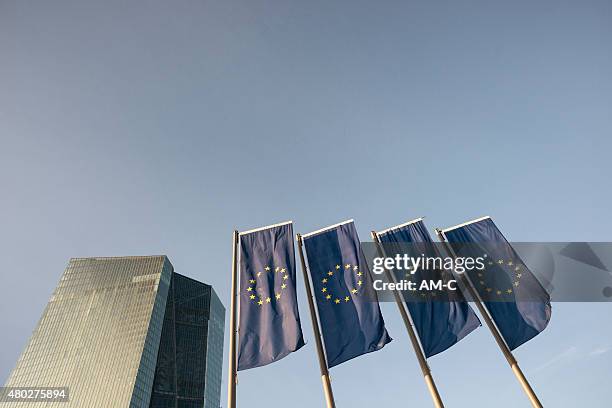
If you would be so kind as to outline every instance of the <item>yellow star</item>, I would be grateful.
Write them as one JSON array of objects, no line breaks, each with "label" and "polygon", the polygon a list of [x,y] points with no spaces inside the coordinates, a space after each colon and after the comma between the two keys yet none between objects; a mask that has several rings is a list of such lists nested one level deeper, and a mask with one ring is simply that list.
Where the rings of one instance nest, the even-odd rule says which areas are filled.
[{"label": "yellow star", "polygon": [[276,296],[275,296],[277,300],[281,298],[281,294],[276,294]]},{"label": "yellow star", "polygon": [[521,275],[520,273],[515,276],[520,279],[522,277],[522,273]]},{"label": "yellow star", "polygon": [[350,264],[346,264],[345,267],[345,269],[348,269],[352,266]]},{"label": "yellow star", "polygon": [[326,299],[329,299],[327,300],[331,299],[332,296],[328,294],[327,296],[326,294]]},{"label": "yellow star", "polygon": [[488,287],[487,289],[486,287],[487,292],[491,292],[492,290],[492,288]]},{"label": "yellow star", "polygon": [[279,272],[280,268],[281,267],[276,267],[275,270],[277,272]]},{"label": "yellow star", "polygon": [[336,270],[340,269],[340,265],[336,265],[335,269],[336,267]]},{"label": "yellow star", "polygon": [[251,300],[255,299],[255,295],[250,295],[250,299],[253,299]]},{"label": "yellow star", "polygon": [[322,283],[327,283],[328,282],[327,278],[323,278],[325,279],[322,279]]},{"label": "yellow star", "polygon": [[361,286],[362,285],[362,281],[360,280],[356,283]]},{"label": "yellow star", "polygon": [[325,293],[323,292],[327,292],[327,288],[323,287],[325,288],[322,288],[322,292]]},{"label": "yellow star", "polygon": [[513,264],[513,263],[511,260],[507,262],[508,267],[509,266],[512,266]]},{"label": "yellow star", "polygon": [[519,282],[517,280],[515,283],[514,281],[514,286],[518,287],[519,286]]},{"label": "yellow star", "polygon": [[251,283],[256,283],[256,280],[252,280],[254,279],[248,281]]},{"label": "yellow star", "polygon": [[344,298],[345,302],[347,302],[351,299],[349,298],[351,297],[347,296]]},{"label": "yellow star", "polygon": [[257,276],[259,277],[262,273],[263,272],[257,272]]},{"label": "yellow star", "polygon": [[268,267],[267,265],[264,269],[267,271],[271,270],[270,269],[269,265]]},{"label": "yellow star", "polygon": [[281,268],[280,272],[284,273],[286,270],[286,268]]},{"label": "yellow star", "polygon": [[498,260],[498,264],[501,264],[499,265],[504,264],[504,261],[502,260]]},{"label": "yellow star", "polygon": [[267,297],[266,300],[267,303],[270,303],[271,302],[271,298],[269,297]]},{"label": "yellow star", "polygon": [[340,302],[340,299],[336,299],[333,301],[337,304],[341,303]]},{"label": "yellow star", "polygon": [[281,286],[282,289],[286,288],[286,284],[283,283]]},{"label": "yellow star", "polygon": [[256,303],[261,306],[262,304],[263,306],[263,302],[261,299]]},{"label": "yellow star", "polygon": [[501,290],[497,290],[497,293],[496,291],[497,295],[501,295],[502,293],[502,291]]},{"label": "yellow star", "polygon": [[507,291],[505,291],[509,294],[510,294],[512,293],[512,289],[507,289]]},{"label": "yellow star", "polygon": [[287,280],[289,278],[288,275],[284,275],[283,278],[283,280]]},{"label": "yellow star", "polygon": [[253,288],[252,287],[248,287],[247,290],[248,292],[249,290],[249,292],[253,290]]},{"label": "yellow star", "polygon": [[333,276],[333,272],[331,271],[329,271],[328,274],[328,276]]},{"label": "yellow star", "polygon": [[354,271],[357,271],[358,270],[358,266],[356,264],[353,268]]},{"label": "yellow star", "polygon": [[360,270],[357,274],[357,276],[362,276],[363,274]]},{"label": "yellow star", "polygon": [[352,292],[354,294],[358,292],[358,290],[356,289],[352,289],[351,293]]}]

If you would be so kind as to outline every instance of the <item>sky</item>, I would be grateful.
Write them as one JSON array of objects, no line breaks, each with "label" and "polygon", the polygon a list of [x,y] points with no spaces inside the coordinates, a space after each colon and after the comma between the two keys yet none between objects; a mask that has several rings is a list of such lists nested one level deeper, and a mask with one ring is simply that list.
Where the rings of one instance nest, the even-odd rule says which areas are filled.
[{"label": "sky", "polygon": [[[178,272],[213,285],[226,307],[230,302],[231,232],[293,219],[295,231],[305,233],[352,217],[363,240],[373,228],[379,230],[424,215],[430,231],[489,214],[510,241],[611,241],[612,220],[609,216],[612,134],[612,3],[608,1],[326,1],[194,0],[160,1],[34,1],[0,0],[0,254],[2,258],[0,382],[8,378],[70,257],[167,254]],[[609,407],[609,380],[612,375],[611,304],[554,303],[550,327],[514,352],[545,407]],[[393,342],[384,348],[330,370],[338,407],[426,407],[432,405],[402,322],[393,304],[380,306]],[[449,350],[429,360],[440,392],[448,407],[521,407],[529,404],[486,327],[481,327]],[[298,297],[307,346],[275,364],[239,373],[238,406],[311,408],[325,405],[303,285],[299,278]],[[226,407],[227,363],[222,388],[222,405]]]}]

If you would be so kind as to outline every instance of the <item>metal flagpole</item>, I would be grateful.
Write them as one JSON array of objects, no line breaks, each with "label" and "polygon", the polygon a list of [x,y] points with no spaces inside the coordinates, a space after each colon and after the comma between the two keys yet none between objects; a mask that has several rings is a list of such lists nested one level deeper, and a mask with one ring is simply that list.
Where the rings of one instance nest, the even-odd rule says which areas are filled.
[{"label": "metal flagpole", "polygon": [[229,359],[229,365],[228,370],[229,374],[228,381],[228,408],[236,408],[236,395],[237,373],[236,350],[237,318],[237,283],[238,279],[237,274],[238,267],[237,263],[238,251],[238,245],[239,233],[235,230],[233,234],[232,271],[231,301],[230,302],[230,336]]},{"label": "metal flagpole", "polygon": [[[442,400],[432,376],[430,368],[427,362],[420,343],[412,324],[412,320],[409,312],[404,305],[403,301],[397,291],[393,291],[396,303],[407,330],[414,350],[427,386],[434,404],[435,408],[444,408]],[[376,245],[379,256],[385,256],[378,234],[372,230],[371,235]],[[389,271],[385,269],[386,278],[391,282],[396,282],[395,279]]]},{"label": "metal flagpole", "polygon": [[[527,395],[531,403],[534,408],[543,408],[543,407],[533,389],[520,368],[517,361],[506,343],[483,303],[482,299],[474,287],[466,273],[459,274],[464,285],[468,290],[479,311],[501,350],[524,391]],[[436,228],[436,233],[449,254],[456,256],[454,251],[448,242],[444,233],[441,229]]]},{"label": "metal flagpole", "polygon": [[335,402],[331,385],[327,363],[322,344],[321,335],[310,282],[306,266],[303,250],[303,243],[301,234],[297,234],[298,248],[308,301],[315,340],[320,368],[321,375],[327,408],[335,408]]}]

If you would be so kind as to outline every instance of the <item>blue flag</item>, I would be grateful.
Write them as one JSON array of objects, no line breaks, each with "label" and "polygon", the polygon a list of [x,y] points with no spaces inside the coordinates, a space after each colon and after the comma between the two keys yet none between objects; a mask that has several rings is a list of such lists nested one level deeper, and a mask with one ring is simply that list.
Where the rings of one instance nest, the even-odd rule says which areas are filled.
[{"label": "blue flag", "polygon": [[373,289],[370,274],[353,221],[349,221],[319,232],[305,235],[303,241],[306,251],[320,323],[325,345],[328,367],[332,367],[363,354],[379,350],[392,340],[386,330],[377,299]]},{"label": "blue flag", "polygon": [[239,293],[240,305],[239,330],[238,371],[270,364],[301,348],[304,344],[297,303],[295,261],[292,223],[283,224],[240,234],[240,286]]},{"label": "blue flag", "polygon": [[[406,298],[406,303],[421,343],[425,356],[429,357],[442,352],[451,347],[475,329],[480,326],[480,321],[470,306],[462,297],[460,293],[455,293],[452,299],[429,298],[421,301],[411,301]],[[389,257],[401,254],[402,248],[410,256],[417,257],[423,254],[434,257],[440,256],[423,222],[421,219],[384,231],[378,234],[380,240],[385,250],[385,255]],[[446,273],[443,271],[436,271],[440,273]]]},{"label": "blue flag", "polygon": [[442,231],[455,253],[459,256],[485,257],[485,270],[474,270],[467,272],[475,288],[478,292],[505,341],[511,350],[530,340],[545,329],[551,317],[550,296],[520,258],[496,226],[490,217],[485,217],[475,221]]}]

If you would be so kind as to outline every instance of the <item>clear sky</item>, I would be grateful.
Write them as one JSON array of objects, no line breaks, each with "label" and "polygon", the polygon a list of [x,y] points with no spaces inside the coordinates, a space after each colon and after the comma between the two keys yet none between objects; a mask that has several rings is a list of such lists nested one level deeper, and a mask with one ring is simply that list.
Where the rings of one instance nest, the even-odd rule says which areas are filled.
[{"label": "clear sky", "polygon": [[[296,232],[307,232],[353,217],[360,235],[424,215],[429,228],[452,225],[483,215],[491,215],[509,239],[517,241],[611,241],[610,190],[612,134],[612,5],[611,1],[241,1],[225,0],[129,1],[34,1],[0,0],[0,244],[2,260],[0,382],[6,380],[59,279],[69,257],[167,254],[178,272],[212,284],[227,306],[229,302],[231,232],[293,219]],[[554,304],[552,322],[545,332],[515,351],[520,364],[546,407],[609,407],[612,354],[611,304]],[[333,385],[339,407],[428,407],[431,403],[402,323],[392,303],[381,306],[393,342],[383,349],[332,369]],[[520,407],[529,405],[488,331],[484,326],[444,353],[429,359],[443,397],[449,407]],[[276,364],[239,374],[238,407],[323,407],[322,390],[301,278],[299,300],[307,346]],[[226,371],[221,400],[226,401]]]}]

